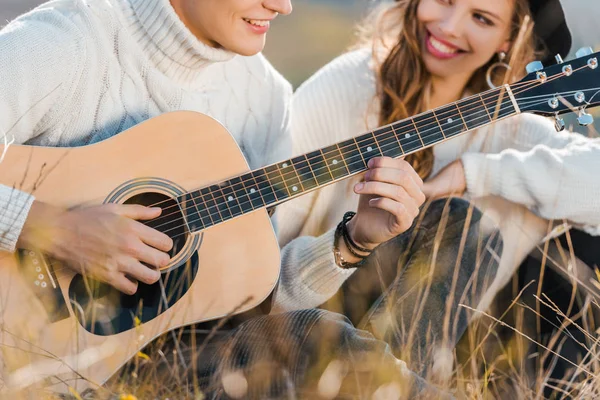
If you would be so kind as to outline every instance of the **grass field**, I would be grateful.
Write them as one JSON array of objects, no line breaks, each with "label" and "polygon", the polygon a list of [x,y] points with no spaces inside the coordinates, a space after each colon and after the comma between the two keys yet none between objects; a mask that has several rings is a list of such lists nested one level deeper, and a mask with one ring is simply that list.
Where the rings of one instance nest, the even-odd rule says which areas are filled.
[{"label": "grass field", "polygon": [[[573,323],[571,315],[566,315],[557,310],[551,321],[560,330],[578,333],[586,339],[584,357],[569,362],[577,374],[553,382],[536,368],[563,349],[560,340],[550,337],[547,345],[534,354],[527,354],[526,347],[535,340],[520,327],[523,307],[518,298],[508,306],[512,315],[510,322],[500,321],[489,315],[483,315],[463,344],[462,354],[452,354],[452,358],[460,359],[465,367],[452,369],[450,378],[440,383],[443,387],[457,389],[461,395],[474,399],[507,398],[498,395],[510,393],[510,398],[519,399],[542,398],[541,387],[549,385],[556,388],[555,393],[569,394],[576,399],[587,399],[600,398],[600,351],[598,347],[599,337],[595,326],[587,320],[580,324]],[[295,11],[290,17],[279,17],[270,32],[265,54],[278,70],[296,87],[319,68],[341,53],[353,42],[355,25],[374,2],[368,0],[295,0]],[[597,27],[597,20],[600,15],[600,3],[596,0],[565,0],[565,5],[574,35],[574,49],[584,45],[597,46],[600,42],[600,31]],[[117,383],[109,394],[117,399],[122,393],[123,399],[154,398],[162,390],[152,380],[134,376],[135,385],[122,386]],[[35,0],[0,0],[0,25],[40,3]],[[157,360],[140,353],[133,362],[151,364]],[[593,298],[589,305],[592,312],[600,312],[600,304]],[[166,393],[159,398],[183,398],[184,393]],[[201,393],[188,393],[190,397],[203,398]],[[542,294],[540,301],[554,307]],[[593,126],[586,134],[597,136]],[[564,262],[568,266],[570,254],[566,254]],[[569,117],[568,124],[575,123],[573,117]],[[37,398],[24,394],[22,398]],[[502,337],[502,332],[510,334]]]}]

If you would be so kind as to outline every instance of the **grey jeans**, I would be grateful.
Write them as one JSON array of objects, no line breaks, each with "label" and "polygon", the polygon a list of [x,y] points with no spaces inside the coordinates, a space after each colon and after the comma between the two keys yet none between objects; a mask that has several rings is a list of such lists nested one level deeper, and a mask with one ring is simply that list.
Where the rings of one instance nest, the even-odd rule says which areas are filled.
[{"label": "grey jeans", "polygon": [[[197,326],[182,333],[175,344],[167,338],[148,349],[152,362],[128,367],[120,377],[134,393],[145,386],[138,382],[160,382],[151,394],[155,396],[176,398],[191,397],[200,392],[208,399],[235,398],[370,398],[375,392],[387,399],[391,392],[395,398],[439,398],[452,397],[439,391],[423,379],[437,354],[430,349],[451,349],[467,327],[470,313],[460,304],[475,306],[496,272],[497,260],[502,244],[498,231],[483,223],[482,214],[462,199],[438,200],[423,209],[422,216],[409,231],[382,245],[372,254],[367,263],[348,280],[333,301],[318,309],[257,317],[232,328]],[[362,329],[356,329],[353,323],[360,324]]]}]

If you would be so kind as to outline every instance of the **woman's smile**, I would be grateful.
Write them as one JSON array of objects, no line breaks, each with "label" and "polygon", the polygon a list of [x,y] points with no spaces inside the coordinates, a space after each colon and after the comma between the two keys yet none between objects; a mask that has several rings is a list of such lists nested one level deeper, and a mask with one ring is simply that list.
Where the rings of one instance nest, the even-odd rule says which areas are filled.
[{"label": "woman's smile", "polygon": [[457,57],[465,53],[465,51],[456,46],[455,46],[448,42],[438,38],[427,30],[426,31],[425,40],[426,44],[426,48],[429,53],[435,57],[441,59],[449,59]]}]

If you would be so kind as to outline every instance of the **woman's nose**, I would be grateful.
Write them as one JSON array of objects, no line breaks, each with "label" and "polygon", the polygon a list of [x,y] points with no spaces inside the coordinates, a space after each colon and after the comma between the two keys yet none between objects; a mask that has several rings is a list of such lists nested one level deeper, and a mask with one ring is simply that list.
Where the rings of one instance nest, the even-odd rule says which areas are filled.
[{"label": "woman's nose", "polygon": [[440,29],[445,36],[452,37],[459,37],[462,32],[462,28],[466,22],[463,15],[457,11],[449,12],[444,18],[439,25]]},{"label": "woman's nose", "polygon": [[291,0],[264,0],[263,5],[264,7],[283,15],[289,15],[292,11],[292,7]]}]

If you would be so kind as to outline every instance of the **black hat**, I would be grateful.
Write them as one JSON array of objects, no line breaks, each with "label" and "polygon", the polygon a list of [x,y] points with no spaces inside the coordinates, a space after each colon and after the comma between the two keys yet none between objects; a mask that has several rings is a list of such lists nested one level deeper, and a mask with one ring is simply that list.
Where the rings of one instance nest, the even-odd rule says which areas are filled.
[{"label": "black hat", "polygon": [[564,59],[569,54],[572,44],[572,37],[566,22],[565,14],[559,0],[529,0],[532,16],[535,23],[534,31],[539,38],[542,39],[549,53],[544,61],[546,63],[551,63],[555,55],[560,54]]}]

